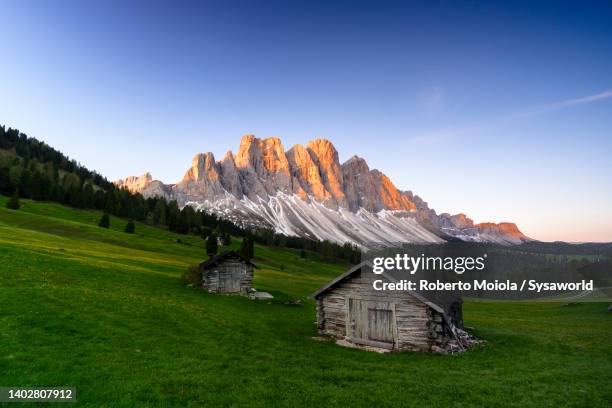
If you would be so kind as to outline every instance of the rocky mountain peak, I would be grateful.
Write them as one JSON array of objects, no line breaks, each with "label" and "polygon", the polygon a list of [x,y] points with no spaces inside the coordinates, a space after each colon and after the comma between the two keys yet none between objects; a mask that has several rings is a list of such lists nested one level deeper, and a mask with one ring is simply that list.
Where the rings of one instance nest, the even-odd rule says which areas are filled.
[{"label": "rocky mountain peak", "polygon": [[388,176],[375,169],[370,172],[378,182],[378,189],[377,191],[380,198],[380,209],[386,209],[398,211],[414,211],[416,207],[415,203],[408,198],[407,196],[397,189]]},{"label": "rocky mountain peak", "polygon": [[235,160],[237,167],[242,168],[251,167],[256,171],[258,175],[264,175],[270,172],[284,172],[289,173],[288,163],[281,140],[277,137],[271,137],[263,139],[256,138],[254,135],[245,135],[241,140],[240,145]]},{"label": "rocky mountain peak", "polygon": [[218,166],[212,153],[208,152],[198,154],[192,159],[192,163],[190,168],[185,175],[183,179],[185,181],[198,181],[206,179],[211,180],[218,180],[219,176],[218,171]]},{"label": "rocky mountain peak", "polygon": [[231,150],[228,150],[223,159],[219,164],[221,171],[221,176],[222,184],[226,191],[235,196],[242,199],[243,193],[243,189],[240,182],[240,175],[235,163],[234,156]]},{"label": "rocky mountain peak", "polygon": [[252,144],[257,139],[254,134],[251,134],[247,133],[242,136],[239,146],[240,146],[239,150],[242,149],[243,146],[248,146]]},{"label": "rocky mountain peak", "polygon": [[318,166],[324,188],[328,191],[336,204],[347,209],[348,205],[344,191],[344,186],[342,170],[339,161],[338,153],[333,144],[329,140],[320,138],[308,142],[307,148],[314,163]]},{"label": "rocky mountain peak", "polygon": [[500,229],[501,230],[506,233],[510,233],[516,235],[521,234],[522,236],[522,232],[519,229],[515,223],[507,222],[502,222],[497,224]]},{"label": "rocky mountain peak", "polygon": [[351,158],[344,162],[341,166],[344,171],[349,174],[353,176],[353,177],[359,174],[366,173],[370,171],[370,169],[366,161],[362,158],[354,154]]},{"label": "rocky mountain peak", "polygon": [[230,161],[234,162],[234,156],[232,151],[230,150],[228,150],[225,155],[222,161],[223,162]]},{"label": "rocky mountain peak", "polygon": [[437,214],[418,196],[409,191],[400,191],[385,174],[376,169],[371,169],[363,158],[355,155],[340,165],[338,151],[328,139],[314,139],[305,146],[297,144],[286,152],[279,137],[258,138],[250,133],[242,137],[236,156],[229,150],[221,161],[216,161],[213,153],[202,153],[195,156],[182,181],[174,185],[167,185],[153,179],[149,173],[114,182],[118,187],[141,193],[146,197],[159,196],[178,201],[180,206],[189,205],[208,210],[246,226],[264,226],[286,234],[342,242],[351,241],[360,245],[365,241],[394,243],[401,242],[441,242],[443,237],[453,236],[463,240],[512,244],[528,240],[513,223],[484,223],[475,225],[465,214]]},{"label": "rocky mountain peak", "polygon": [[238,151],[234,160],[237,168],[241,170],[246,189],[245,194],[253,199],[275,193],[277,191],[292,192],[292,186],[288,161],[282,143],[278,137],[271,137],[263,139],[259,139],[252,135],[245,135],[241,140]]},{"label": "rocky mountain peak", "polygon": [[479,229],[485,232],[506,235],[518,238],[526,238],[526,236],[520,231],[515,223],[505,222],[497,223],[486,222],[485,222],[474,225]]},{"label": "rocky mountain peak", "polygon": [[399,191],[387,176],[381,172],[375,169],[371,170],[365,160],[355,155],[341,165],[350,209],[361,208],[365,208],[370,211],[377,212],[384,210],[407,211],[413,211],[416,207],[407,194]]},{"label": "rocky mountain peak", "polygon": [[253,167],[253,161],[257,154],[256,150],[258,148],[255,142],[256,139],[254,135],[250,134],[245,134],[241,139],[237,153],[235,158],[235,162],[236,166],[241,168],[248,167]]},{"label": "rocky mountain peak", "polygon": [[137,193],[140,192],[148,186],[152,181],[152,176],[150,172],[146,172],[140,176],[131,176],[124,178],[126,179],[116,181],[115,184],[118,188],[123,188],[133,193]]},{"label": "rocky mountain peak", "polygon": [[269,172],[279,172],[289,175],[289,167],[288,162],[283,145],[278,137],[270,137],[265,139],[258,141],[259,147],[262,154],[264,168]]},{"label": "rocky mountain peak", "polygon": [[332,197],[323,184],[320,171],[318,164],[314,161],[308,149],[301,145],[297,144],[290,149],[286,154],[291,172],[294,192],[301,196],[312,196],[319,201],[323,203],[329,203]]},{"label": "rocky mountain peak", "polygon": [[456,227],[460,228],[464,228],[473,227],[474,223],[472,219],[468,218],[465,214],[461,213],[457,214],[449,217],[451,220]]},{"label": "rocky mountain peak", "polygon": [[334,145],[329,140],[321,138],[317,138],[308,142],[307,147],[311,153],[319,162],[325,166],[339,165],[338,153]]}]

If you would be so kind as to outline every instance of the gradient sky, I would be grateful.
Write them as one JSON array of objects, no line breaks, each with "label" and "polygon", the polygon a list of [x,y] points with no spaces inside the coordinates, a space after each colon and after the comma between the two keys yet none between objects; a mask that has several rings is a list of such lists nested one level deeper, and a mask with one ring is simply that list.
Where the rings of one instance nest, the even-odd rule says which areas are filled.
[{"label": "gradient sky", "polygon": [[464,212],[476,221],[514,221],[528,235],[541,240],[612,241],[612,2],[424,2],[419,4],[371,2],[151,2],[0,1],[0,6],[0,122],[43,140],[112,180],[150,170],[154,177],[170,183],[181,179],[196,152],[211,151],[219,158],[229,149],[235,150],[243,133],[281,137],[286,148],[320,136],[334,141],[342,161],[357,153],[392,178],[398,188],[415,191],[439,212]]}]

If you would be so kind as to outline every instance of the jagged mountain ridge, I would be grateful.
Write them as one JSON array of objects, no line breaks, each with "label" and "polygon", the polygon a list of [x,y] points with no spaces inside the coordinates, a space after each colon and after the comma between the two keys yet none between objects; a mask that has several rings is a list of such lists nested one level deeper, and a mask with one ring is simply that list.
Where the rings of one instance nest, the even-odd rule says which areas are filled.
[{"label": "jagged mountain ridge", "polygon": [[152,178],[150,172],[138,177],[130,177],[114,182],[118,187],[141,193],[146,197],[161,196],[178,202],[181,207],[187,205],[212,212],[245,227],[266,227],[285,234],[338,242],[352,242],[360,246],[385,245],[403,242],[440,242],[452,238],[469,241],[517,244],[530,240],[512,223],[488,223],[476,224],[464,214],[438,214],[418,196],[409,191],[400,191],[385,174],[369,167],[364,159],[354,156],[341,165],[336,148],[327,139],[318,139],[308,142],[307,146],[297,145],[286,151],[278,137],[260,139],[251,134],[242,138],[236,156],[229,150],[221,161],[217,161],[211,152],[197,154],[182,180],[175,184],[165,184]]}]

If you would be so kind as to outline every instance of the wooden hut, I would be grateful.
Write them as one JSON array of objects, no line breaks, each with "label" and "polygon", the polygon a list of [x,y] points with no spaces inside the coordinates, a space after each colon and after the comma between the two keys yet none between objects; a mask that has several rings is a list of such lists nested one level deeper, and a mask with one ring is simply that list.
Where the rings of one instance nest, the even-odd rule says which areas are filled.
[{"label": "wooden hut", "polygon": [[234,251],[227,251],[219,255],[215,256],[199,265],[202,272],[202,285],[204,289],[211,293],[236,293],[247,294],[252,290],[253,273],[253,269],[258,267],[252,263],[244,259],[241,255]]},{"label": "wooden hut", "polygon": [[382,279],[391,282],[399,282],[398,276],[393,276],[386,272],[381,275],[376,275],[371,272],[371,265],[365,262],[341,275],[310,296],[317,301],[317,326],[320,334],[334,337],[350,346],[366,346],[371,348],[389,350],[410,350],[444,352],[462,351],[475,339],[462,330],[462,301],[459,293],[438,293],[436,300],[419,293],[405,290],[399,291],[377,291],[373,289],[373,280]]}]

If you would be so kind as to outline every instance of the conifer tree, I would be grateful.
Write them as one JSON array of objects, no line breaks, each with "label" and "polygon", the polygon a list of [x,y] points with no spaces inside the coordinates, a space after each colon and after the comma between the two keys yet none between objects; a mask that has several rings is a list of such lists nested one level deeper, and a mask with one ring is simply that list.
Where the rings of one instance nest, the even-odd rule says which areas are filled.
[{"label": "conifer tree", "polygon": [[180,212],[177,223],[176,228],[176,232],[183,234],[187,234],[189,231],[189,224],[187,212],[183,210],[183,211]]},{"label": "conifer tree", "polygon": [[217,254],[218,250],[217,236],[213,233],[211,233],[208,237],[206,241],[206,253],[211,257]]},{"label": "conifer tree", "polygon": [[42,195],[41,176],[40,172],[36,171],[37,172],[34,172],[30,179],[29,184],[29,189],[31,198],[35,200],[40,200],[42,199]]},{"label": "conifer tree", "polygon": [[110,226],[110,222],[109,215],[106,213],[104,213],[100,220],[98,225],[103,228],[107,228],[107,230]]},{"label": "conifer tree", "polygon": [[156,203],[153,212],[153,222],[158,225],[166,225],[167,223],[166,215],[167,209],[166,203],[165,199],[161,198]]},{"label": "conifer tree", "polygon": [[240,254],[246,261],[251,260],[254,256],[254,243],[253,239],[249,236],[247,236],[243,238],[240,249]]},{"label": "conifer tree", "polygon": [[168,214],[167,221],[168,229],[172,231],[177,231],[179,224],[180,212],[177,202],[173,200],[168,205]]},{"label": "conifer tree", "polygon": [[94,208],[95,199],[94,195],[94,191],[92,185],[89,183],[87,183],[83,185],[82,196],[82,203],[85,208]]},{"label": "conifer tree", "polygon": [[131,220],[126,224],[124,232],[126,233],[133,234],[135,233],[135,223]]},{"label": "conifer tree", "polygon": [[18,210],[20,207],[21,206],[19,198],[17,193],[15,192],[10,198],[7,203],[6,206],[6,208],[14,210]]}]

